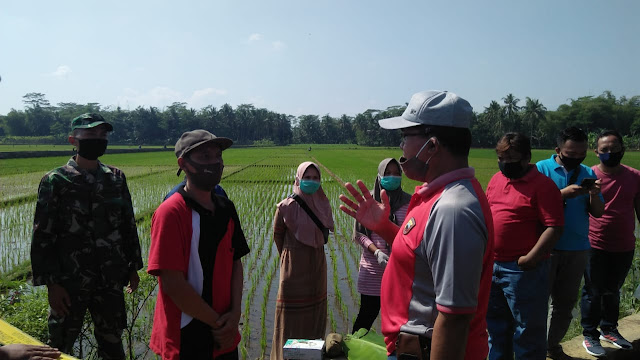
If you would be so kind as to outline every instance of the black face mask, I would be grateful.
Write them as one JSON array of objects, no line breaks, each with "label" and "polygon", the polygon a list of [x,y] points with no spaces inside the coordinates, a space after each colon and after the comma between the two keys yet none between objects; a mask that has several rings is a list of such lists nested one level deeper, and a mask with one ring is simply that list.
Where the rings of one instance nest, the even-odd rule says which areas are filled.
[{"label": "black face mask", "polygon": [[426,181],[426,177],[429,167],[429,161],[431,160],[431,156],[426,162],[424,162],[418,159],[419,154],[422,152],[428,143],[428,140],[413,158],[407,159],[405,157],[401,157],[399,160],[402,170],[407,177],[413,180],[422,181]]},{"label": "black face mask", "polygon": [[212,191],[220,182],[223,169],[222,163],[210,164],[200,164],[190,161],[191,160],[184,159],[195,168],[197,172],[193,173],[186,170],[185,171],[188,175],[189,180],[197,189],[204,191]]},{"label": "black face mask", "polygon": [[515,179],[520,178],[525,175],[528,168],[528,166],[522,166],[521,162],[511,162],[507,163],[498,161],[498,165],[500,170],[504,176],[510,179]]},{"label": "black face mask", "polygon": [[586,157],[576,158],[566,157],[559,154],[560,159],[562,162],[566,170],[569,171],[576,169],[581,163],[585,158]]},{"label": "black face mask", "polygon": [[105,153],[107,147],[108,141],[107,139],[101,139],[97,138],[93,139],[77,139],[79,144],[77,151],[78,155],[88,160],[95,160],[101,156]]},{"label": "black face mask", "polygon": [[620,164],[621,160],[623,156],[623,151],[618,151],[620,152],[603,153],[599,153],[598,156],[603,165],[607,167],[615,167]]}]

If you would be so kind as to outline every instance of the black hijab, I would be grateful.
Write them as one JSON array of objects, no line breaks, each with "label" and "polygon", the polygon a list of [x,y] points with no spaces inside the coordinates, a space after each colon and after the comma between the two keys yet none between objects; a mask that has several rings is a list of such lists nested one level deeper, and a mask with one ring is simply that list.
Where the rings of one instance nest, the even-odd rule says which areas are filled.
[{"label": "black hijab", "polygon": [[[394,214],[399,208],[409,203],[411,199],[411,195],[403,191],[401,186],[395,190],[389,191],[390,190],[385,190],[389,198],[391,211],[389,219],[398,225]],[[375,182],[374,189],[370,192],[376,201],[381,202],[381,198],[380,194],[382,190],[380,182],[382,177],[383,177],[388,165],[393,162],[399,167],[401,176],[402,176],[402,169],[398,161],[393,158],[386,158],[378,165],[378,173]],[[371,231],[358,222],[355,221],[352,239],[355,239],[360,233],[370,238],[371,236]]]}]

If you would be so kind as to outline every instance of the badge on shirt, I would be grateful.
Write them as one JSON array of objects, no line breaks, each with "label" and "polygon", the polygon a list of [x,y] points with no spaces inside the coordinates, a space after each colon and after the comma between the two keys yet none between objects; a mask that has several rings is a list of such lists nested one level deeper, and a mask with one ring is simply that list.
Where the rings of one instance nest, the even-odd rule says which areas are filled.
[{"label": "badge on shirt", "polygon": [[415,220],[413,217],[407,221],[403,229],[403,233],[404,235],[408,234],[411,230],[416,224]]}]

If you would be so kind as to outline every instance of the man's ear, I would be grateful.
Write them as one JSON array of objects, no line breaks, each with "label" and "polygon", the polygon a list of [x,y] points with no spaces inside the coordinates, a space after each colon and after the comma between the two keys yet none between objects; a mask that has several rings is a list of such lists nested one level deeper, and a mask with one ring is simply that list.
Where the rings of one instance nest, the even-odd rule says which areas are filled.
[{"label": "man's ear", "polygon": [[439,150],[440,146],[441,146],[438,141],[437,138],[433,137],[431,137],[428,141],[430,142],[427,144],[426,149],[429,153],[430,152],[434,153]]},{"label": "man's ear", "polygon": [[185,161],[183,157],[180,157],[177,159],[178,161],[179,168],[183,170],[184,172],[185,170]]},{"label": "man's ear", "polygon": [[70,144],[77,148],[77,143],[75,142],[77,142],[76,138],[72,135],[71,134],[68,136],[68,140],[69,144]]}]

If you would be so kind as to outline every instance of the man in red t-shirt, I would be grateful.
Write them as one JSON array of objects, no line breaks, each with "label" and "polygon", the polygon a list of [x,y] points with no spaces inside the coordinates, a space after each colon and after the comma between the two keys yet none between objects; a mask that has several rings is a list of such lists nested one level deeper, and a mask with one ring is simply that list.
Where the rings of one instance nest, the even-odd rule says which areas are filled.
[{"label": "man in red t-shirt", "polygon": [[241,260],[249,251],[234,204],[226,198],[215,194],[213,190],[220,181],[223,168],[222,151],[232,145],[231,139],[217,137],[205,130],[194,130],[183,134],[176,144],[175,152],[180,170],[186,173],[186,185],[161,204],[153,215],[151,229],[151,244],[149,252],[148,272],[159,278],[159,289],[150,344],[151,349],[165,359],[238,359],[237,346],[240,340],[238,328],[241,311],[243,276]]},{"label": "man in red t-shirt", "polygon": [[640,220],[640,171],[620,163],[625,151],[621,135],[616,130],[608,130],[599,135],[595,152],[601,162],[591,168],[600,180],[601,192],[605,202],[605,211],[601,218],[590,217],[589,236],[591,247],[585,275],[585,284],[582,291],[581,308],[581,322],[585,341],[591,343],[591,347],[584,346],[590,354],[605,354],[604,350],[596,340],[608,341],[618,348],[631,349],[632,345],[617,331],[617,323],[619,312],[620,291],[633,261],[636,238],[634,234],[636,219]]},{"label": "man in red t-shirt", "polygon": [[403,157],[399,161],[408,178],[424,182],[412,196],[404,223],[400,228],[389,220],[389,201],[385,191],[381,193],[382,204],[374,200],[363,182],[358,180],[359,192],[348,182],[346,186],[356,202],[341,194],[340,198],[345,204],[341,209],[369,229],[375,232],[392,245],[391,255],[383,276],[381,288],[381,321],[389,359],[403,358],[432,359],[486,359],[488,347],[485,317],[490,286],[493,260],[493,229],[491,213],[484,193],[474,174],[474,169],[468,166],[468,155],[471,143],[470,122],[473,116],[472,108],[467,101],[450,92],[442,91],[424,91],[413,95],[402,116],[378,121],[382,128],[401,129]]},{"label": "man in red t-shirt", "polygon": [[552,180],[538,171],[536,166],[529,163],[531,159],[530,139],[520,133],[507,133],[497,142],[496,151],[500,171],[493,176],[488,185],[486,194],[493,216],[495,236],[493,275],[487,317],[490,350],[489,359],[515,358],[520,359],[544,359],[546,354],[548,292],[539,290],[548,288],[549,265],[548,260],[549,254],[562,233],[564,222],[564,210],[560,191]]}]

